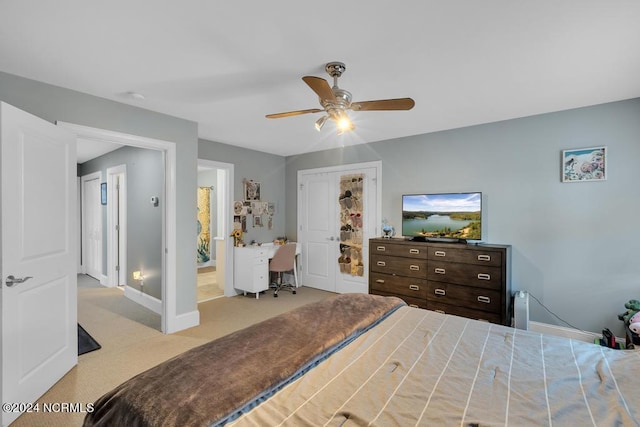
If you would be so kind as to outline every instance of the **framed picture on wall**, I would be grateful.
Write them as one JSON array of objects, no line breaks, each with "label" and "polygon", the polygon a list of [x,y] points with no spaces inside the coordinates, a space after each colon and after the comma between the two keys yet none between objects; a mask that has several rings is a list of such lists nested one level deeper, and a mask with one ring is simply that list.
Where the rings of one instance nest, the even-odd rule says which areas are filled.
[{"label": "framed picture on wall", "polygon": [[101,203],[102,205],[106,205],[107,203],[107,183],[101,183]]},{"label": "framed picture on wall", "polygon": [[261,184],[252,180],[245,180],[243,184],[244,184],[244,201],[260,201],[260,190]]},{"label": "framed picture on wall", "polygon": [[599,147],[568,149],[562,151],[562,182],[577,182],[600,181],[606,180],[607,174],[606,160],[607,156],[607,146],[599,146]]}]

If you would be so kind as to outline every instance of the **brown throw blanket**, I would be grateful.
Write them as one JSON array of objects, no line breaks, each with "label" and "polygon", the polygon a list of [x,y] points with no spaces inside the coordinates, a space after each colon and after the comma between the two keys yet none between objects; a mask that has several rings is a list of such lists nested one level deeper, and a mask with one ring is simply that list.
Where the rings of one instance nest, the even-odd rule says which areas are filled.
[{"label": "brown throw blanket", "polygon": [[398,298],[361,294],[343,294],[290,311],[190,350],[130,379],[102,397],[95,403],[95,411],[86,416],[84,426],[206,426],[226,420],[267,390],[284,385],[295,373],[347,339],[368,328],[405,303]]}]

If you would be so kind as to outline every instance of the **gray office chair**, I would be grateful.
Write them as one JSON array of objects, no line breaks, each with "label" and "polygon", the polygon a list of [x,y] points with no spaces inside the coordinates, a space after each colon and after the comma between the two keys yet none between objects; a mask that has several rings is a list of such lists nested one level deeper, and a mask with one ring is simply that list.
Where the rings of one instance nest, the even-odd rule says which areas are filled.
[{"label": "gray office chair", "polygon": [[279,247],[270,262],[269,267],[270,277],[271,273],[275,273],[275,280],[271,282],[271,288],[274,288],[274,297],[278,297],[278,292],[283,289],[291,291],[294,294],[296,294],[296,286],[289,283],[283,283],[283,273],[289,272],[293,272],[295,265],[295,259],[296,243],[289,243]]}]

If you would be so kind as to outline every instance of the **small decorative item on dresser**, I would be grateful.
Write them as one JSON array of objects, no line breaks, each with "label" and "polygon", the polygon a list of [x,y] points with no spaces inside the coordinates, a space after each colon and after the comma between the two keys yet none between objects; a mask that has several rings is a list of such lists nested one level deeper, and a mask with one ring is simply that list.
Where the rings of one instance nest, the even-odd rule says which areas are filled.
[{"label": "small decorative item on dresser", "polygon": [[389,224],[385,218],[382,223],[383,238],[391,238],[395,235],[395,231],[394,227]]},{"label": "small decorative item on dresser", "polygon": [[244,246],[243,239],[242,241],[243,235],[243,233],[241,229],[234,229],[230,236],[234,238],[234,246],[239,247]]}]

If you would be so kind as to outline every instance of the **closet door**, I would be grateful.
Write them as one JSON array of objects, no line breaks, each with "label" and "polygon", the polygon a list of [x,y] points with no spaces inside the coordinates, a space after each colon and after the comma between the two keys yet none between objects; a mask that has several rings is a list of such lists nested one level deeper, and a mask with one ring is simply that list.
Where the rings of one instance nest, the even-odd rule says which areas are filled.
[{"label": "closet door", "polygon": [[380,209],[378,183],[380,163],[369,167],[365,164],[299,172],[298,223],[298,240],[302,247],[302,270],[301,281],[302,285],[339,293],[366,293],[368,289],[368,239],[378,235],[377,231],[380,220]]},{"label": "closet door", "polygon": [[333,292],[336,288],[335,278],[337,266],[336,255],[339,233],[336,232],[336,221],[338,213],[336,176],[332,173],[311,173],[303,175],[299,183],[299,209],[298,221],[299,225],[299,234],[298,239],[301,244],[302,268],[301,283],[306,286]]}]

